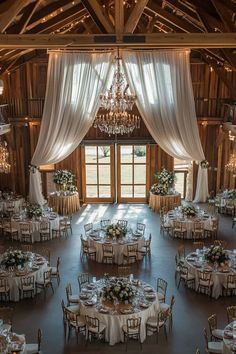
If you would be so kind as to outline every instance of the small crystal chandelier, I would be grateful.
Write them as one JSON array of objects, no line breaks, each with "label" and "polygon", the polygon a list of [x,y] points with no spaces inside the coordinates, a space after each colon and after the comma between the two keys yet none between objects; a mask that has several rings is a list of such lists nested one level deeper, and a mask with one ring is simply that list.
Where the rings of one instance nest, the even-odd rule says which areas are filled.
[{"label": "small crystal chandelier", "polygon": [[228,162],[225,166],[227,170],[233,174],[233,177],[236,177],[236,154],[235,152],[231,154]]},{"label": "small crystal chandelier", "polygon": [[119,49],[118,53],[115,59],[116,61],[116,69],[113,77],[112,82],[110,89],[100,95],[100,107],[107,111],[106,113],[97,115],[94,122],[93,126],[100,129],[101,132],[105,132],[109,134],[109,136],[112,134],[121,134],[121,135],[130,133],[136,128],[140,128],[140,117],[136,115],[128,113],[127,111],[131,111],[136,100],[136,95],[131,94],[127,93],[129,86],[126,81],[125,75],[121,71],[121,63],[120,65],[121,58],[119,55]]},{"label": "small crystal chandelier", "polygon": [[11,167],[9,163],[8,162],[9,153],[7,149],[7,145],[6,141],[1,141],[0,139],[0,173],[10,173],[10,169]]}]

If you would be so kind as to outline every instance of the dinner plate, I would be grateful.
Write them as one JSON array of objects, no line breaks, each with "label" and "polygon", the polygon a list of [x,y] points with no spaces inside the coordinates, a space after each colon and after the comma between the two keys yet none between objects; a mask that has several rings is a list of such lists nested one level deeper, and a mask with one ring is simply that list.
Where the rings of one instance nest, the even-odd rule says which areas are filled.
[{"label": "dinner plate", "polygon": [[224,336],[226,339],[230,339],[233,338],[233,332],[229,330],[225,330],[224,332]]},{"label": "dinner plate", "polygon": [[122,309],[119,311],[123,314],[129,314],[133,313],[133,310],[131,309]]},{"label": "dinner plate", "polygon": [[145,309],[149,307],[149,304],[145,303],[140,303],[140,307],[142,308],[146,308]]},{"label": "dinner plate", "polygon": [[92,306],[96,304],[92,301],[90,300],[88,300],[84,302],[84,305],[88,306]]},{"label": "dinner plate", "polygon": [[157,296],[153,293],[154,294],[147,294],[145,295],[146,299],[155,299],[156,297]]},{"label": "dinner plate", "polygon": [[144,286],[144,291],[147,292],[153,292],[153,288],[151,287],[146,286],[145,288]]},{"label": "dinner plate", "polygon": [[104,313],[105,314],[109,313],[109,310],[105,308],[100,308],[99,311],[100,313]]}]

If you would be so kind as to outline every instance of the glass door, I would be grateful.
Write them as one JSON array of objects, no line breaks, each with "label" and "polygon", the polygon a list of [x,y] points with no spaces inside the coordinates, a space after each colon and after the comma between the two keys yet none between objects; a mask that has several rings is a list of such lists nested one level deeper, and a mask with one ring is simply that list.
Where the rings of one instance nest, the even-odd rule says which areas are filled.
[{"label": "glass door", "polygon": [[147,152],[146,145],[117,145],[117,192],[118,202],[146,202],[147,194],[146,179],[147,181],[147,170],[146,166],[147,162]]},{"label": "glass door", "polygon": [[85,190],[85,202],[113,202],[114,198],[114,147],[106,145],[98,145],[96,146],[85,146],[84,149],[84,177],[83,175]]}]

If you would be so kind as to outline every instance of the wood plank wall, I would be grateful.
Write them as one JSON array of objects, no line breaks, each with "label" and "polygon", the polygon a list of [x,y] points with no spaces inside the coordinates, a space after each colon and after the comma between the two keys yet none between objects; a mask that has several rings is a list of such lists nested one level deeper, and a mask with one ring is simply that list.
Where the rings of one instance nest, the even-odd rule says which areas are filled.
[{"label": "wood plank wall", "polygon": [[[47,57],[36,59],[23,65],[8,75],[4,75],[5,89],[5,96],[0,100],[10,103],[12,131],[5,136],[9,144],[12,169],[10,175],[0,174],[0,189],[8,188],[24,195],[28,193],[28,167],[37,142],[40,126],[40,119],[42,112],[42,108],[46,87]],[[225,109],[223,103],[231,99],[229,91],[224,84],[210,67],[202,62],[194,62],[191,65],[192,80],[197,114],[199,121],[199,131],[206,158],[210,163],[209,178],[209,189],[216,191],[223,188],[236,186],[234,177],[226,171],[224,167],[232,148],[227,136],[220,129]],[[120,141],[141,142],[150,143],[149,182],[150,186],[154,181],[154,173],[163,166],[171,169],[173,165],[173,159],[156,145],[152,145],[153,141],[146,127],[142,121],[140,130],[135,131],[128,136],[122,136],[118,137]],[[81,190],[81,150],[79,146],[69,157],[56,166],[60,168],[67,168],[72,170],[77,176],[78,189]],[[108,137],[92,127],[86,136],[84,141],[91,142],[97,141],[104,142]],[[236,72],[227,72],[228,79],[236,86]],[[196,165],[194,171],[194,179],[196,182]]]}]

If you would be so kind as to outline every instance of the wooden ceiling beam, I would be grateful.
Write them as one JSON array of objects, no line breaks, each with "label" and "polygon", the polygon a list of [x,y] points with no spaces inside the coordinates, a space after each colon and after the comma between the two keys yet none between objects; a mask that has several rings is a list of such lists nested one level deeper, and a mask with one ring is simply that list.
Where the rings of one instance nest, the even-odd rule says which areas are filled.
[{"label": "wooden ceiling beam", "polygon": [[190,23],[184,19],[177,16],[163,9],[154,2],[156,1],[150,0],[148,4],[148,8],[154,12],[157,16],[162,18],[175,26],[186,32],[192,32],[194,33],[203,31],[198,27],[199,26]]},{"label": "wooden ceiling beam", "polygon": [[115,31],[117,36],[117,40],[121,40],[123,38],[121,37],[124,31],[124,6],[123,1],[117,0],[115,0]]},{"label": "wooden ceiling beam", "polygon": [[[180,28],[171,23],[163,18],[164,17],[159,17],[157,13],[156,16],[155,14],[156,22],[158,22],[169,28],[171,30],[178,33],[179,32],[187,32],[187,31]],[[144,10],[144,14],[149,15],[147,16],[152,16],[153,14],[153,12],[147,8]]]},{"label": "wooden ceiling beam", "polygon": [[231,22],[230,15],[231,15],[232,18],[232,15],[228,9],[228,8],[224,6],[225,5],[217,0],[211,0],[211,2],[219,16],[220,16],[221,20],[224,25],[225,29],[229,32],[235,32],[235,27],[233,23]]},{"label": "wooden ceiling beam", "polygon": [[103,33],[114,33],[114,27],[111,22],[109,18],[104,15],[103,10],[101,6],[98,2],[97,0],[81,0],[82,3],[89,13],[93,20],[101,31]]},{"label": "wooden ceiling beam", "polygon": [[124,30],[125,33],[133,33],[142,15],[143,11],[147,4],[149,0],[141,0],[137,1],[125,25]]},{"label": "wooden ceiling beam", "polygon": [[191,19],[199,22],[197,14],[195,10],[191,9],[184,4],[185,3],[180,2],[177,0],[166,0],[166,3],[170,6],[175,8],[183,13]]},{"label": "wooden ceiling beam", "polygon": [[14,2],[9,5],[7,10],[0,14],[0,32],[4,32],[6,29],[11,23],[19,12],[31,2],[31,0],[14,0]]},{"label": "wooden ceiling beam", "polygon": [[151,34],[147,33],[142,34],[133,34],[131,35],[123,34],[123,42],[118,42],[115,35],[102,35],[96,34],[88,35],[70,34],[66,35],[54,34],[42,34],[0,35],[0,48],[20,49],[37,48],[58,48],[69,47],[110,48],[119,46],[123,47],[142,48],[148,47],[161,48],[181,48],[185,47],[190,48],[236,48],[236,33],[169,33],[165,34],[155,33]]}]

